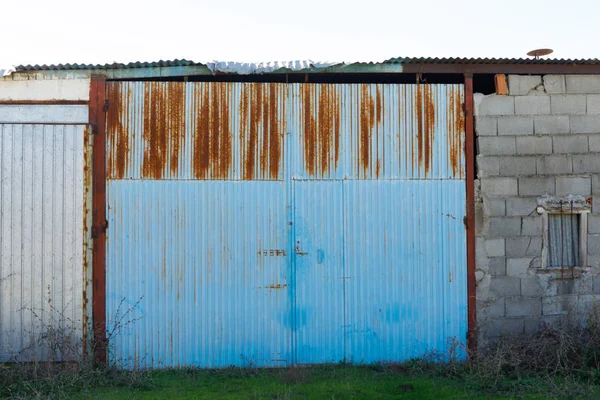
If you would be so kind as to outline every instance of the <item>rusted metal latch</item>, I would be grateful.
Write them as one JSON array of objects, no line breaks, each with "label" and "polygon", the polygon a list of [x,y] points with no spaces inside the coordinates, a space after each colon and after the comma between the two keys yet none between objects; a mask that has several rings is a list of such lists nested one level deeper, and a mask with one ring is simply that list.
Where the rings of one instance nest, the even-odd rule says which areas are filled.
[{"label": "rusted metal latch", "polygon": [[[91,132],[93,136],[94,135],[98,134],[98,124],[96,123],[91,123],[91,128],[92,128]],[[108,111],[109,107],[109,101],[107,100],[105,100],[103,105],[102,108],[102,112],[105,113]]]},{"label": "rusted metal latch", "polygon": [[103,224],[100,227],[96,226],[92,226],[91,235],[92,238],[96,238],[100,236],[100,234],[101,234],[105,233],[108,227],[108,222],[106,219]]},{"label": "rusted metal latch", "polygon": [[301,247],[299,242],[298,242],[295,248],[295,254],[298,256],[303,256],[308,254],[308,252],[302,251]]}]

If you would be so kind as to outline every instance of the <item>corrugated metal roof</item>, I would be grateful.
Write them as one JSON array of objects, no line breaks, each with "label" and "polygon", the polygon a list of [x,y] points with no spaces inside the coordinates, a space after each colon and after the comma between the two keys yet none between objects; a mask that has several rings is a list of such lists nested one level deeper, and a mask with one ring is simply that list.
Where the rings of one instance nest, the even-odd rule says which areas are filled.
[{"label": "corrugated metal roof", "polygon": [[[232,72],[232,69],[242,69],[238,73],[259,73],[270,72],[281,68],[294,69],[307,69],[312,67],[316,68],[337,64],[331,62],[307,60],[302,60],[282,62],[247,63],[214,61],[203,63],[182,59],[145,62],[139,61],[127,63],[95,64],[68,64],[19,65],[14,69],[17,71],[66,70],[87,70],[94,69],[99,70],[168,67],[197,66],[207,66],[214,72]],[[343,65],[412,64],[475,64],[500,65],[504,64],[557,65],[600,65],[600,59],[555,59],[547,58],[543,59],[525,58],[466,58],[408,57],[395,57],[382,62],[362,63],[345,62],[337,65]]]},{"label": "corrugated metal roof", "polygon": [[396,57],[384,61],[383,64],[489,64],[495,65],[500,64],[521,64],[544,65],[548,64],[561,65],[569,65],[573,64],[582,65],[600,65],[600,59],[555,59],[547,58],[543,59],[525,58],[440,58],[422,57],[418,58],[412,57]]},{"label": "corrugated metal roof", "polygon": [[143,62],[139,61],[127,63],[95,64],[63,64],[23,65],[16,66],[16,71],[30,71],[53,70],[78,70],[101,69],[120,69],[143,68],[169,67],[204,65],[206,64],[198,63],[188,60],[182,59],[180,60],[177,59],[173,60],[164,60],[149,62]]}]

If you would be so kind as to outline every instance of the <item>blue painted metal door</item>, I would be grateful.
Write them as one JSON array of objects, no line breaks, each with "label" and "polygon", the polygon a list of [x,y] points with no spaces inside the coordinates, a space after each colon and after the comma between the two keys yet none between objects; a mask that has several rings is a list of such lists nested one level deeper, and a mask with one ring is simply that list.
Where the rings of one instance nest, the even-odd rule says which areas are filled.
[{"label": "blue painted metal door", "polygon": [[464,131],[461,107],[463,96],[462,87],[449,85],[293,85],[292,90],[292,139],[296,149],[292,171],[296,254],[295,273],[296,291],[295,298],[296,326],[294,347],[295,363],[401,361],[420,356],[430,351],[447,352],[453,339],[464,343],[467,325],[466,264],[464,153]]},{"label": "blue painted metal door", "polygon": [[458,85],[354,85],[126,82],[109,84],[108,149],[108,203],[107,312],[112,345],[111,360],[125,366],[165,367],[178,366],[222,367],[231,365],[279,366],[311,363],[401,361],[433,351],[447,351],[452,338],[465,341],[467,321],[464,154],[463,89]]}]

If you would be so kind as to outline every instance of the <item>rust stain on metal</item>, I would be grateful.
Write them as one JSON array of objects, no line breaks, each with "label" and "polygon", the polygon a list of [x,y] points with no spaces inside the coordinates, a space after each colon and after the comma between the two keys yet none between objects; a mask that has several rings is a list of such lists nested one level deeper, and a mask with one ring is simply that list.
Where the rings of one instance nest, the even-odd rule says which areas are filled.
[{"label": "rust stain on metal", "polygon": [[227,179],[232,163],[232,136],[230,126],[230,117],[229,100],[230,84],[223,83],[213,84],[207,83],[194,88],[194,113],[195,117],[194,136],[194,153],[193,168],[194,176],[198,179]]},{"label": "rust stain on metal", "polygon": [[379,90],[376,94],[376,98],[375,100],[371,94],[369,85],[361,85],[360,104],[360,132],[359,141],[359,171],[362,167],[362,175],[367,176],[367,171],[370,167],[371,157],[371,149],[373,129],[380,121],[382,116],[382,105]]},{"label": "rust stain on metal", "polygon": [[128,101],[131,96],[129,89],[127,92],[127,99],[124,98],[122,90],[123,84],[119,83],[108,84],[107,99],[109,103],[109,109],[107,115],[107,135],[111,148],[108,154],[109,160],[107,164],[107,174],[109,178],[117,179],[121,179],[125,177],[130,152],[129,143],[129,132],[126,125],[122,121],[127,121],[129,116]]},{"label": "rust stain on metal", "polygon": [[145,145],[142,168],[142,178],[162,179],[168,164],[172,174],[176,174],[178,169],[180,148],[185,131],[185,89],[183,83],[157,83],[147,82],[144,86],[144,123],[143,138]]},{"label": "rust stain on metal", "polygon": [[83,351],[84,359],[87,355],[88,335],[88,325],[89,321],[88,314],[88,296],[87,292],[88,270],[88,244],[89,230],[88,217],[90,215],[90,198],[92,186],[92,153],[89,147],[89,138],[91,131],[89,127],[86,127],[84,135],[84,166],[83,177],[84,181],[83,206],[83,254],[82,299],[82,337]]},{"label": "rust stain on metal", "polygon": [[[255,177],[255,169],[256,157],[258,149],[257,146],[259,137],[259,125],[261,120],[263,104],[263,85],[250,85],[244,88],[244,94],[242,100],[242,106],[246,109],[245,113],[250,113],[243,118],[249,121],[249,137],[243,140],[244,156],[244,164],[243,180],[253,180]],[[246,129],[248,125],[244,124],[242,129]]]},{"label": "rust stain on metal", "polygon": [[462,134],[464,130],[464,122],[465,124],[462,102],[461,93],[459,89],[452,86],[448,89],[448,111],[449,115],[447,117],[447,136],[449,156],[450,165],[454,176],[462,177],[463,174],[461,162],[460,162],[462,154]]},{"label": "rust stain on metal", "polygon": [[289,284],[282,284],[276,283],[278,284],[271,284],[266,286],[265,288],[270,289],[283,289],[289,286],[287,285]]},{"label": "rust stain on metal", "polygon": [[166,162],[167,144],[166,135],[164,135],[166,128],[166,116],[164,104],[165,97],[164,90],[164,85],[147,82],[144,86],[144,120],[143,137],[145,145],[142,168],[142,177],[146,178],[161,179],[163,175],[164,166]]},{"label": "rust stain on metal", "polygon": [[281,136],[279,120],[279,97],[278,88],[276,85],[270,84],[269,103],[269,176],[272,180],[276,180],[279,175],[279,167],[281,156]]},{"label": "rust stain on metal", "polygon": [[320,175],[324,176],[332,169],[337,168],[340,150],[341,119],[340,96],[335,86],[331,85],[321,85],[319,89],[318,102],[316,94],[317,87],[312,85],[302,85],[302,123],[304,143],[304,160],[305,168],[310,176]]},{"label": "rust stain on metal", "polygon": [[417,116],[417,133],[418,161],[419,165],[424,168],[425,176],[429,171],[432,159],[432,147],[434,139],[435,125],[435,104],[432,96],[432,90],[430,85],[418,85],[416,91],[415,109]]},{"label": "rust stain on metal", "polygon": [[302,85],[302,125],[304,137],[304,156],[305,168],[311,177],[315,175],[315,166],[316,135],[317,131],[316,126],[316,121],[314,115],[313,94],[315,87],[310,85]]},{"label": "rust stain on metal", "polygon": [[185,87],[183,83],[173,83],[169,85],[167,109],[168,115],[168,132],[164,132],[168,135],[170,142],[170,170],[172,175],[176,175],[178,171],[180,148],[185,137],[185,110],[186,106],[185,99]]},{"label": "rust stain on metal", "polygon": [[281,165],[282,137],[280,118],[280,105],[283,99],[279,84],[252,83],[243,86],[239,106],[240,120],[240,147],[242,151],[242,179],[247,180],[257,179],[257,171],[261,178],[274,180],[278,179]]}]

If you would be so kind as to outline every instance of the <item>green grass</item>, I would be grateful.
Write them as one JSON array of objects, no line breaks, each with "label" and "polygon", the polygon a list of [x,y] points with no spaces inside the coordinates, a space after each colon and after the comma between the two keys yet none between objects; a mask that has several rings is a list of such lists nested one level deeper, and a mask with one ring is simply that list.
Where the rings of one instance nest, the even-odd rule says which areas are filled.
[{"label": "green grass", "polygon": [[85,381],[56,393],[53,397],[92,399],[254,399],[467,399],[537,399],[558,398],[587,399],[600,398],[600,390],[597,386],[577,385],[572,388],[558,381],[559,392],[555,392],[544,382],[535,378],[528,380],[506,380],[490,388],[483,382],[445,376],[436,372],[417,372],[391,366],[361,366],[357,367],[342,365],[305,368],[275,369],[176,370],[127,373],[113,373],[113,377],[105,378],[94,383]]}]

